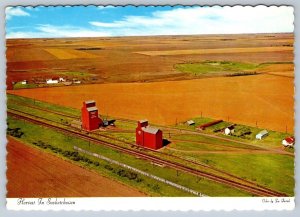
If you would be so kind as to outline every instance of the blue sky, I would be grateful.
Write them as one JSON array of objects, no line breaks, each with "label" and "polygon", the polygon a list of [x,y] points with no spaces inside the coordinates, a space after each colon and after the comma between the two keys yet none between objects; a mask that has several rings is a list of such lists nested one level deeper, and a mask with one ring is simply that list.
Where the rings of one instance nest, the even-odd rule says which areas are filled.
[{"label": "blue sky", "polygon": [[293,8],[285,6],[277,7],[274,6],[270,7],[261,6],[255,7],[246,6],[224,7],[217,6],[211,7],[185,7],[181,6],[171,7],[162,6],[158,7],[136,7],[132,6],[120,7],[87,6],[65,7],[41,7],[6,7],[6,38],[13,38],[81,37],[122,36],[163,35],[215,34],[256,33],[293,32],[294,28],[293,23],[294,19]]}]

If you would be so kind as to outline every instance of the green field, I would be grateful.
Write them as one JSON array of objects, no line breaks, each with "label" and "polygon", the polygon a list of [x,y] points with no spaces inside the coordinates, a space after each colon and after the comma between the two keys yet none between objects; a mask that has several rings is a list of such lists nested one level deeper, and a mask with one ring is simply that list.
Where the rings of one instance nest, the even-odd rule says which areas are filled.
[{"label": "green field", "polygon": [[72,115],[80,117],[80,110],[74,109],[75,108],[66,107],[49,103],[48,103],[30,98],[24,97],[19,96],[11,94],[7,94],[7,106],[13,106],[17,103],[23,103],[28,104],[34,106],[41,107],[39,108],[49,109],[57,112],[61,112],[65,114]]},{"label": "green field", "polygon": [[269,65],[276,64],[284,64],[284,62],[274,62],[257,64],[253,63],[242,62],[220,61],[214,61],[207,60],[207,61],[200,62],[182,63],[173,65],[175,69],[181,72],[188,73],[195,76],[210,75],[216,75],[218,74],[228,76],[239,76],[254,75],[259,74],[255,71]]},{"label": "green field", "polygon": [[15,89],[30,88],[34,88],[38,87],[38,85],[30,83],[26,84],[22,84],[21,82],[18,82],[14,84],[13,87]]}]

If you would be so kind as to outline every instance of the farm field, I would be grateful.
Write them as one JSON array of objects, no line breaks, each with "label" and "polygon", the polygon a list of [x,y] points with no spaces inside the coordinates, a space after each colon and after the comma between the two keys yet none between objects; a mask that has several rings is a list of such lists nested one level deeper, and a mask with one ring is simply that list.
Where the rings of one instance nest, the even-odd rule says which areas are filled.
[{"label": "farm field", "polygon": [[173,81],[142,83],[94,84],[92,85],[52,88],[32,89],[8,90],[9,93],[32,98],[47,102],[74,108],[81,109],[81,102],[87,99],[93,99],[97,101],[100,112],[100,114],[126,118],[136,120],[146,118],[153,123],[165,125],[173,125],[178,122],[202,115],[216,119],[222,119],[237,123],[253,126],[258,125],[259,127],[282,132],[293,132],[294,126],[294,98],[293,78],[288,77],[267,75],[226,77],[222,77],[179,81]]},{"label": "farm field", "polygon": [[[174,80],[194,79],[189,73],[185,73],[176,69],[175,65],[181,63],[189,63],[207,61],[227,61],[251,63],[282,62],[293,62],[293,50],[294,34],[245,34],[243,35],[202,35],[180,36],[133,37],[75,38],[53,39],[8,39],[6,55],[7,57],[7,83],[15,82],[26,79],[30,82],[40,79],[45,79],[50,77],[63,75],[67,70],[91,75],[82,80],[83,83],[105,83],[128,82],[144,82]],[[283,73],[286,69],[283,67],[279,66]]]},{"label": "farm field", "polygon": [[[75,146],[103,156],[209,196],[229,196],[294,195],[294,148],[283,148],[281,143],[283,139],[294,135],[294,56],[293,52],[294,34],[246,34],[244,35],[213,35],[126,37],[34,39],[7,39],[7,90],[8,128],[7,133],[10,140],[10,162],[20,165],[29,159],[28,170],[37,177],[33,183],[32,188],[43,179],[48,179],[46,183],[63,190],[43,192],[51,194],[65,196],[64,189],[73,197],[75,193],[81,196],[120,196],[191,196],[191,192],[186,191],[137,173],[118,165],[114,165],[105,160],[77,152]],[[135,134],[136,122],[141,119],[147,119],[152,126],[159,127],[163,132],[165,146],[157,151],[146,149],[135,144]],[[91,133],[71,124],[79,121],[82,102],[87,100],[95,100],[100,116],[103,120],[115,120],[115,126],[103,127]],[[66,177],[77,173],[81,175],[77,181],[71,182],[69,186],[78,186],[87,179],[91,184],[82,188],[87,189],[87,195],[80,191],[74,191],[66,184]],[[52,86],[44,83],[46,78],[63,77],[68,85],[62,82]],[[214,120],[224,121],[202,131],[196,130],[197,126]],[[225,135],[219,130],[235,123],[235,132],[230,136]],[[101,192],[97,183],[108,183],[116,190]],[[269,135],[262,140],[255,139],[255,135],[263,129],[268,130]],[[48,165],[46,173],[38,163],[39,157],[44,158],[41,162]],[[195,126],[187,126],[186,120],[195,120]],[[18,146],[23,146],[20,150],[27,154],[19,158]],[[62,171],[72,167],[66,175]],[[12,185],[21,186],[13,180]],[[15,190],[23,193],[19,186]],[[17,141],[10,136],[20,137]],[[29,81],[24,86],[22,80]],[[97,190],[91,192],[94,185]],[[46,191],[46,187],[38,191]]]},{"label": "farm field", "polygon": [[129,197],[146,196],[144,193],[107,178],[88,170],[56,157],[48,154],[40,150],[31,147],[9,136],[7,148],[8,153],[7,158],[7,178],[9,181],[7,185],[7,197],[13,198],[16,197],[59,197],[63,196],[66,197],[88,197],[103,196],[107,197],[120,196]]},{"label": "farm field", "polygon": [[8,92],[79,109],[82,101],[92,98],[98,102],[101,114],[132,119],[148,118],[151,123],[166,125],[173,125],[178,122],[201,115],[215,119],[221,119],[242,124],[283,132],[294,132],[294,93],[293,34],[246,34],[244,35],[210,35],[188,36],[126,37],[106,38],[76,38],[54,39],[7,39],[7,82],[18,81],[25,79],[29,80],[29,84],[23,88],[34,87],[36,79],[40,81],[51,76],[62,76],[70,79],[77,78],[83,83],[79,86],[69,86],[54,88],[8,90]]},{"label": "farm field", "polygon": [[[236,180],[236,176],[240,177],[243,181],[247,180],[293,196],[293,188],[294,184],[293,173],[293,164],[294,154],[288,150],[284,150],[281,145],[281,140],[288,135],[272,131],[265,141],[256,141],[252,139],[254,138],[237,140],[233,137],[222,137],[221,133],[213,133],[213,130],[231,123],[220,123],[221,126],[216,126],[206,129],[210,132],[204,133],[193,131],[193,127],[185,127],[180,123],[175,127],[160,127],[164,133],[164,138],[168,139],[170,143],[158,152],[152,155],[182,163],[185,160],[192,161],[206,166],[193,165],[196,168]],[[179,176],[169,168],[154,166],[141,160],[123,154],[122,157],[116,152],[103,147],[63,135],[50,129],[44,128],[9,117],[8,121],[10,130],[19,127],[24,134],[21,139],[32,145],[37,144],[37,140],[43,141],[52,145],[44,151],[48,152],[52,150],[57,153],[58,149],[68,150],[72,150],[73,145],[99,153],[104,154],[109,157],[146,171],[150,171],[160,177],[168,177],[168,179],[190,187],[211,196],[217,196],[230,195],[235,196],[244,194],[231,188],[201,178],[199,182],[196,177],[180,172]],[[49,122],[67,126],[72,121],[72,117],[76,119],[80,114],[79,110],[39,101],[8,94],[8,107],[9,111],[21,111],[28,115],[34,115],[35,119],[44,118]],[[136,149],[132,146],[135,142],[134,130],[136,126],[136,122],[113,117],[109,117],[117,120],[115,128],[101,129],[89,134],[91,136],[103,139],[106,138],[111,142],[125,147]],[[147,179],[138,183],[134,180],[130,181],[122,178],[112,176],[118,180],[142,189],[151,195],[185,196],[181,192],[177,192],[160,184],[158,189],[154,183],[149,186],[145,183],[153,183]],[[207,122],[212,120],[207,118],[195,118],[196,123]],[[102,166],[93,168],[103,172]],[[260,129],[251,128],[252,131],[256,132]],[[244,169],[247,168],[254,168],[250,171]],[[48,147],[43,145],[38,145],[38,147]],[[192,162],[186,162],[187,166]],[[86,166],[90,164],[82,164],[82,166]],[[284,174],[279,177],[278,174]],[[151,186],[155,187],[154,191]],[[54,136],[56,140],[52,139]],[[217,159],[224,159],[221,161]],[[62,157],[59,153],[58,156]]]}]

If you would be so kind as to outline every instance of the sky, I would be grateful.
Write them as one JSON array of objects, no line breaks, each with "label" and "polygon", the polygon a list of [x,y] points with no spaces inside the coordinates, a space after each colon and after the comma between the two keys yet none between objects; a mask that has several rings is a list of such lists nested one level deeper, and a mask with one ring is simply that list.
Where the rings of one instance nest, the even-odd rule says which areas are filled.
[{"label": "sky", "polygon": [[141,6],[137,7],[133,6],[120,7],[108,6],[72,6],[74,7],[50,6],[48,7],[41,6],[37,7],[6,7],[6,38],[52,38],[75,37],[141,36],[162,35],[184,35],[207,34],[225,34],[248,33],[271,33],[294,32],[294,12],[293,7],[283,6],[279,7],[273,6],[269,7],[263,6],[258,6],[254,7],[248,6],[223,7],[219,6],[210,7],[190,6],[178,6],[174,7],[166,6]]}]

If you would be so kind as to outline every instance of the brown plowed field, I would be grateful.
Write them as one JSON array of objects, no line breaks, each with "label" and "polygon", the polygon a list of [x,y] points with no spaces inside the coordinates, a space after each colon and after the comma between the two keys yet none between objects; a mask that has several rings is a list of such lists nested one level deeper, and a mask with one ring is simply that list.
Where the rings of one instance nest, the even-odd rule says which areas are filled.
[{"label": "brown plowed field", "polygon": [[[55,75],[61,75],[64,71],[79,72],[83,72],[89,74],[93,79],[86,79],[81,82],[86,83],[100,83],[123,82],[179,80],[190,79],[190,75],[179,71],[174,68],[175,64],[186,62],[198,62],[207,60],[218,61],[236,61],[257,63],[272,62],[292,62],[294,57],[293,50],[294,34],[242,34],[240,35],[211,35],[136,37],[94,38],[75,38],[53,39],[11,39],[7,40],[7,48],[6,52],[7,60],[7,82],[18,81],[25,79],[30,81],[37,78],[45,79]],[[140,54],[139,53],[159,54],[151,56]]]},{"label": "brown plowed field", "polygon": [[189,118],[200,116],[202,111],[203,117],[208,117],[227,120],[238,123],[255,126],[256,121],[259,127],[285,132],[287,126],[288,132],[293,132],[294,126],[294,111],[293,109],[294,101],[293,97],[294,93],[293,78],[289,77],[262,74],[254,76],[221,77],[193,80],[142,83],[99,84],[67,87],[34,89],[27,89],[7,91],[11,93],[53,103],[77,108],[81,107],[82,101],[90,99],[96,100],[100,114],[118,117],[129,118],[135,120],[146,118],[152,123],[165,124],[175,124],[176,121],[183,121]]},{"label": "brown plowed field", "polygon": [[8,154],[7,157],[7,177],[8,181],[7,188],[7,197],[11,198],[28,197],[100,197],[104,196],[115,197],[142,196],[146,196],[146,195],[132,188],[126,186],[78,166],[54,156],[28,146],[10,137],[7,147]]}]

